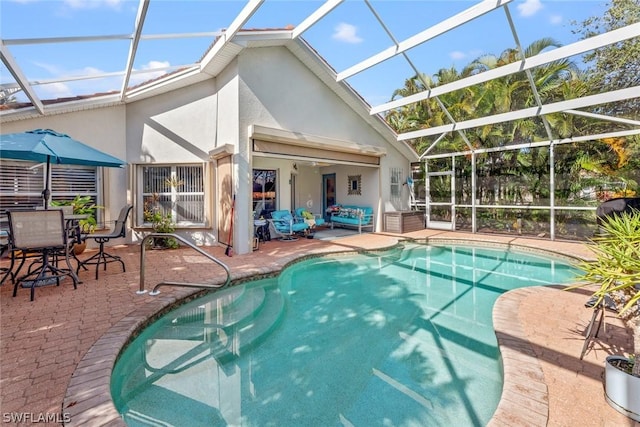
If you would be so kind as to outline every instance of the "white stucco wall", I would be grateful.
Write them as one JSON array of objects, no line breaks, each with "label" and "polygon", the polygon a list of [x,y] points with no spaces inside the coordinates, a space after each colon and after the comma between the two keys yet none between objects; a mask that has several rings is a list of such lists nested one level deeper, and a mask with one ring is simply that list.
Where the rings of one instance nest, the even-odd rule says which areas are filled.
[{"label": "white stucco wall", "polygon": [[240,126],[253,124],[282,129],[375,146],[387,146],[386,141],[370,126],[366,123],[333,92],[284,47],[248,49],[242,52],[239,58],[240,76]]},{"label": "white stucco wall", "polygon": [[127,155],[131,163],[167,163],[208,161],[208,151],[216,147],[216,83],[213,78],[204,82],[181,89],[131,103],[127,105],[126,119]]},{"label": "white stucco wall", "polygon": [[239,87],[238,68],[237,61],[234,61],[220,73],[216,79],[218,90],[218,107],[216,111],[217,117],[218,134],[217,136],[218,142],[217,147],[225,144],[231,144],[235,146],[237,152],[240,129],[240,101],[238,95]]},{"label": "white stucco wall", "polygon": [[310,213],[323,215],[322,208],[322,179],[321,168],[317,166],[305,165],[297,162],[296,189],[295,199],[297,203],[294,208],[305,207]]}]

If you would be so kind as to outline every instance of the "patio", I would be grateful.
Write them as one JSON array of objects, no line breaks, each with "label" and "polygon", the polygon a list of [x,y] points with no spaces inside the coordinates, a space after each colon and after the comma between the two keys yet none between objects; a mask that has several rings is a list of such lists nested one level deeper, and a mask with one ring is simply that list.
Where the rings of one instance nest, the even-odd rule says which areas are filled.
[{"label": "patio", "polygon": [[[38,288],[36,300],[30,303],[28,291],[20,288],[17,297],[11,298],[12,285],[5,283],[0,289],[2,370],[0,379],[3,422],[16,425],[15,417],[51,417],[63,410],[53,421],[70,425],[117,425],[118,421],[109,405],[108,374],[120,347],[136,322],[190,292],[190,290],[165,287],[159,297],[135,294],[139,287],[139,246],[132,245],[113,248],[124,259],[128,272],[122,273],[118,265],[112,266],[95,281],[93,271],[79,272],[82,282],[75,291],[67,284]],[[584,339],[581,334],[591,316],[591,311],[583,307],[589,291],[565,292],[557,289],[536,287],[510,292],[499,299],[494,310],[494,320],[505,364],[505,389],[493,425],[606,426],[638,426],[609,406],[603,397],[602,376],[605,356],[629,350],[631,338],[618,319],[607,313],[607,328],[582,360],[578,360]],[[209,247],[204,249],[229,265],[234,279],[278,271],[289,262],[305,255],[359,249],[374,249],[392,246],[401,238],[445,240],[480,240],[538,249],[545,248],[559,254],[587,257],[591,254],[582,244],[564,242],[424,230],[403,235],[374,233],[344,237],[333,241],[304,239],[294,242],[268,241],[252,254],[225,256],[223,247]],[[212,281],[221,270],[189,248],[172,251],[147,251],[146,289],[163,280],[186,281]],[[89,250],[81,258],[92,255]]]}]

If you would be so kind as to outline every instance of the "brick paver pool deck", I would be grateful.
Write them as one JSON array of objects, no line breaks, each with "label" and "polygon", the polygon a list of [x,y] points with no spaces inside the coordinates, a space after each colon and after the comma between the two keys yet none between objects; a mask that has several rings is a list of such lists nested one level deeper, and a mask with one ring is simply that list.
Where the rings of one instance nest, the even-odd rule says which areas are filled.
[{"label": "brick paver pool deck", "polygon": [[[186,288],[162,288],[159,296],[139,295],[140,248],[136,245],[124,245],[109,249],[125,259],[127,271],[122,273],[118,264],[112,264],[95,280],[93,271],[79,273],[82,282],[75,291],[69,282],[36,289],[35,301],[30,302],[28,289],[18,289],[18,297],[12,298],[13,286],[7,282],[0,287],[0,405],[3,423],[7,425],[60,424],[81,426],[124,425],[111,402],[109,387],[111,367],[128,336],[151,315],[194,291]],[[495,426],[640,426],[611,408],[605,401],[603,387],[604,358],[610,354],[628,353],[632,347],[631,334],[614,314],[607,313],[606,326],[583,359],[579,358],[583,342],[582,333],[591,317],[591,311],[583,306],[590,293],[585,289],[568,291],[552,287],[534,287],[511,291],[500,297],[494,308],[494,324],[504,362],[505,384],[501,401],[491,424]],[[452,241],[473,241],[550,251],[560,257],[590,258],[591,254],[583,244],[516,237],[457,233],[432,230],[424,230],[404,235],[372,233],[341,238],[333,241],[302,239],[294,242],[269,241],[251,254],[226,257],[223,248],[203,248],[229,265],[234,279],[277,272],[290,262],[306,255],[344,251],[381,249],[392,246],[404,238]],[[163,280],[184,281],[223,281],[222,270],[188,247],[176,250],[147,252],[146,273],[146,289]]]}]

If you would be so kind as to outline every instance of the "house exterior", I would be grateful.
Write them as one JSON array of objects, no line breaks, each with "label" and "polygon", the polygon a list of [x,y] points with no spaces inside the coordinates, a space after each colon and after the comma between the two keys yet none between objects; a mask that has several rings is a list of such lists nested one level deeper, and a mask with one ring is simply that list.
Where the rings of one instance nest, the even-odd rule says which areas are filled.
[{"label": "house exterior", "polygon": [[228,244],[233,210],[233,251],[240,254],[252,251],[255,218],[271,210],[304,207],[316,214],[324,215],[330,204],[371,206],[374,210],[376,231],[382,230],[384,212],[407,210],[409,206],[409,189],[403,184],[411,172],[411,163],[418,161],[417,153],[404,142],[398,142],[395,134],[379,116],[369,114],[369,106],[346,83],[336,82],[335,73],[303,39],[292,39],[289,30],[239,31],[231,41],[205,54],[198,69],[181,70],[130,90],[124,100],[111,95],[60,103],[43,116],[28,108],[2,112],[0,119],[3,134],[42,128],[53,129],[126,161],[129,165],[124,169],[104,168],[98,172],[99,203],[105,206],[104,220],[114,220],[123,204],[133,203],[131,241],[138,241],[151,229],[145,212],[161,206],[177,223],[177,232],[199,245]]}]

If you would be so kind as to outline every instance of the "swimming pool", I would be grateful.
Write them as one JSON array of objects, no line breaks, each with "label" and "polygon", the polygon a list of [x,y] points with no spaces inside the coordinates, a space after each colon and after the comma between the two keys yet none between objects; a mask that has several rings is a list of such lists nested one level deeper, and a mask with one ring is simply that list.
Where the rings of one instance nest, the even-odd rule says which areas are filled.
[{"label": "swimming pool", "polygon": [[499,353],[491,322],[493,302],[505,291],[525,286],[571,282],[578,272],[567,263],[531,254],[476,247],[407,245],[402,249],[370,254],[313,258],[290,266],[278,277],[245,283],[185,304],[146,328],[123,352],[112,374],[112,397],[128,425],[233,425],[314,426],[337,425],[486,425],[500,400],[502,381]]}]

